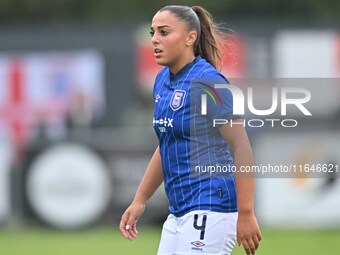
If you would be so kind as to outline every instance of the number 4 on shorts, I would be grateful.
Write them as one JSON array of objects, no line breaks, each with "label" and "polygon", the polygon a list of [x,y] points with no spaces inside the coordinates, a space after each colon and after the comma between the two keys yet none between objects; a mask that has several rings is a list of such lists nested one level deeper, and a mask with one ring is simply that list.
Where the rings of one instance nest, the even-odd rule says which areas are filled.
[{"label": "number 4 on shorts", "polygon": [[207,215],[203,215],[202,222],[202,223],[199,227],[198,224],[198,214],[195,214],[194,217],[194,221],[193,226],[196,230],[200,230],[201,231],[200,236],[200,240],[204,240],[205,231],[207,218]]}]

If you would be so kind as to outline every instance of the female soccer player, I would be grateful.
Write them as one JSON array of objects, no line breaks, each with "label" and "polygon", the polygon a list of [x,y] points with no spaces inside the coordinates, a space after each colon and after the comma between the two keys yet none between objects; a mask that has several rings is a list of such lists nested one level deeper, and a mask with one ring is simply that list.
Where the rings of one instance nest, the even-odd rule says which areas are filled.
[{"label": "female soccer player", "polygon": [[[156,77],[153,94],[155,102],[153,124],[160,143],[152,157],[133,201],[122,216],[119,228],[123,236],[131,241],[138,236],[136,224],[144,211],[146,202],[154,193],[163,181],[170,204],[169,209],[170,213],[163,226],[158,254],[230,254],[236,242],[244,247],[246,254],[254,254],[262,237],[253,209],[254,199],[254,178],[242,178],[232,175],[214,178],[210,176],[192,175],[192,165],[207,166],[207,165],[232,166],[236,169],[253,164],[252,151],[243,125],[230,125],[230,121],[242,121],[239,117],[232,114],[232,96],[229,90],[221,92],[217,98],[223,107],[215,107],[212,98],[206,99],[206,113],[189,112],[197,101],[190,99],[194,80],[206,79],[201,90],[213,95],[217,92],[209,81],[228,83],[226,79],[217,69],[221,60],[219,45],[221,39],[220,34],[209,13],[200,6],[189,7],[172,5],[164,7],[157,12],[153,18],[150,32],[156,62],[164,67]],[[212,125],[212,118],[230,120],[224,124],[217,127]],[[190,114],[196,114],[193,122]],[[229,148],[234,152],[232,157]]]}]

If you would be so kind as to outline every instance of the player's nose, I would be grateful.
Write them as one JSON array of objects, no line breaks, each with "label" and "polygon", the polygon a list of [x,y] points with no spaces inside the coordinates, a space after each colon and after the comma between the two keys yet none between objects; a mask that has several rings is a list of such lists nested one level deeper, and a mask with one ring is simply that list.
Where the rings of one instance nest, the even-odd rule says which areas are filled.
[{"label": "player's nose", "polygon": [[159,41],[159,37],[156,32],[152,37],[151,40],[152,44],[155,45],[159,44],[160,40]]}]

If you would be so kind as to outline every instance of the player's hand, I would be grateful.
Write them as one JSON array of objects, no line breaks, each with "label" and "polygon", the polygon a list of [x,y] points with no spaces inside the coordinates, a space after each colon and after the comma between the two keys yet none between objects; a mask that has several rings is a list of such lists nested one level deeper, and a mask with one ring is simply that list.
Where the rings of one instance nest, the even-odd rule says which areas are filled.
[{"label": "player's hand", "polygon": [[258,223],[254,213],[252,212],[250,213],[239,213],[238,217],[237,228],[237,242],[239,246],[242,244],[247,255],[253,255],[258,247],[261,239],[262,238]]},{"label": "player's hand", "polygon": [[140,203],[136,202],[133,202],[125,211],[122,216],[120,222],[119,229],[123,236],[129,240],[132,240],[138,236],[138,233],[136,225],[138,220],[144,212],[145,208],[145,204]]}]

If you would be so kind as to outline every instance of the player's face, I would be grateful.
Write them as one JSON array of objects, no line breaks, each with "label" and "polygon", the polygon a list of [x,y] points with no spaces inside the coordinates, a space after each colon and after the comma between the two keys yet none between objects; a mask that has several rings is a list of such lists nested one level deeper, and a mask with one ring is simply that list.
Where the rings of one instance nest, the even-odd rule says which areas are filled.
[{"label": "player's face", "polygon": [[[190,57],[192,62],[194,56],[193,49],[193,44],[196,36],[196,32],[188,32],[185,22],[180,20],[172,13],[168,11],[163,11],[156,13],[152,20],[151,29],[150,33],[152,37],[152,42],[154,50],[154,55],[157,63],[161,65],[168,66],[172,72],[177,72],[180,68],[184,66]],[[195,33],[193,38],[192,33]]]}]

